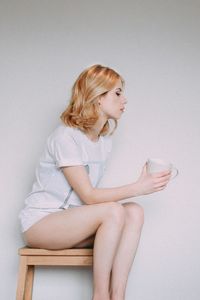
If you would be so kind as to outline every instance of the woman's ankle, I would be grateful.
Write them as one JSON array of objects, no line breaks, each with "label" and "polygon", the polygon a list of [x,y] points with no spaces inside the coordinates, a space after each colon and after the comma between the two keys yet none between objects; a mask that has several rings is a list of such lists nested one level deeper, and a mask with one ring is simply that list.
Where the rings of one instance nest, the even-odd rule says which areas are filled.
[{"label": "woman's ankle", "polygon": [[111,291],[110,296],[110,300],[124,300],[125,298],[125,296],[124,291],[119,292],[121,291]]},{"label": "woman's ankle", "polygon": [[92,300],[110,300],[110,296],[109,293],[101,293],[103,292],[99,293],[95,292],[93,296]]},{"label": "woman's ankle", "polygon": [[102,295],[96,295],[98,296],[93,296],[92,300],[110,300],[110,298],[108,295],[107,297]]}]

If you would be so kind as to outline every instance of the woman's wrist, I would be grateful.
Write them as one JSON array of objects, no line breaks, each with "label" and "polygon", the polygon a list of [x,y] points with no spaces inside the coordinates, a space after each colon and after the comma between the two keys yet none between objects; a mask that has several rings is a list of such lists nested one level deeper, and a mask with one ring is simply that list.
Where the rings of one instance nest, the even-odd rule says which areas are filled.
[{"label": "woman's wrist", "polygon": [[141,188],[139,186],[138,182],[134,182],[133,184],[132,182],[132,197],[142,196],[140,195],[142,195]]}]

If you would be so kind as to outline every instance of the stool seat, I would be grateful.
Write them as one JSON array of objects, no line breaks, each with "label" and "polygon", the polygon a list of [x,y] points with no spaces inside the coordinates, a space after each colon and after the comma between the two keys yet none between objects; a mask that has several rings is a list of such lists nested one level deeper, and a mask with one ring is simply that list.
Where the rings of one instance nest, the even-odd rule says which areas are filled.
[{"label": "stool seat", "polygon": [[24,247],[19,249],[18,253],[20,257],[19,270],[17,291],[17,295],[16,300],[31,300],[32,298],[33,283],[34,277],[34,270],[35,266],[91,266],[93,263],[93,249],[85,249],[87,248],[79,249],[78,248],[59,250],[50,250],[35,248]]}]

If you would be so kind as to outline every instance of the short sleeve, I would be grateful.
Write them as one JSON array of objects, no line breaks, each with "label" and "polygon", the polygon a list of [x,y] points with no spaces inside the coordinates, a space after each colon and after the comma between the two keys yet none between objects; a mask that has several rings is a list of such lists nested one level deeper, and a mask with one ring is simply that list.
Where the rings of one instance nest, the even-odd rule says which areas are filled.
[{"label": "short sleeve", "polygon": [[57,167],[83,165],[83,163],[81,155],[81,150],[74,137],[72,133],[67,131],[68,130],[63,131],[65,130],[54,133],[52,136],[51,135],[48,141],[48,145],[49,151],[54,160]]}]

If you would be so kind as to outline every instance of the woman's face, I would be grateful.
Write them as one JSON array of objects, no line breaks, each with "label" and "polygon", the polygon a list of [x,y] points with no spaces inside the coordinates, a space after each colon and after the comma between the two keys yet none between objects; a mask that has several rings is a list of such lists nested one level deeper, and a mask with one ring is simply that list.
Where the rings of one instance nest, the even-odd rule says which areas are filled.
[{"label": "woman's face", "polygon": [[99,102],[99,106],[102,113],[107,119],[119,119],[124,111],[125,109],[125,105],[127,102],[125,96],[124,98],[122,83],[120,79],[116,82],[116,83],[113,89],[108,92],[100,98]]}]

